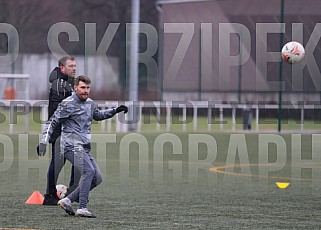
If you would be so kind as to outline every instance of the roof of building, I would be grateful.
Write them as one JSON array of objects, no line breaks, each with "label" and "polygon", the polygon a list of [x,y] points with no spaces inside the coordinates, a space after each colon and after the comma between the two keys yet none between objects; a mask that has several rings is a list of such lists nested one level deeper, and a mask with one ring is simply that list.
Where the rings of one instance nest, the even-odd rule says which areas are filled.
[{"label": "roof of building", "polygon": [[158,0],[157,3],[160,4],[168,4],[181,3],[196,2],[209,1],[211,0]]}]

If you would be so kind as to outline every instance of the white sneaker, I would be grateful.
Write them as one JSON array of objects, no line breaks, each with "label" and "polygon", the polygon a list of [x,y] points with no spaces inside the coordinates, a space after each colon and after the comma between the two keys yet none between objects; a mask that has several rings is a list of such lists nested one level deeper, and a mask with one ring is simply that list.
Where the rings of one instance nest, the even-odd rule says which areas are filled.
[{"label": "white sneaker", "polygon": [[75,215],[75,214],[72,208],[70,199],[68,198],[64,198],[58,201],[58,205],[63,209],[64,209],[67,214],[71,215]]},{"label": "white sneaker", "polygon": [[83,217],[92,218],[96,218],[95,214],[94,216],[91,212],[89,212],[87,208],[80,208],[82,209],[77,209],[76,214],[75,212],[75,216]]}]

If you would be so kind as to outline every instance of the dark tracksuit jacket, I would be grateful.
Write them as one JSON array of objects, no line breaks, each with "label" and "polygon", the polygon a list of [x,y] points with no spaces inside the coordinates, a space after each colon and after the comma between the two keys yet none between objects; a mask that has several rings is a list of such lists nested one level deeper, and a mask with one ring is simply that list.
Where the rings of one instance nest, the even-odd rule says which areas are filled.
[{"label": "dark tracksuit jacket", "polygon": [[[69,77],[65,75],[60,71],[58,67],[56,67],[51,73],[49,77],[49,81],[51,85],[49,92],[49,97],[48,116],[48,120],[49,120],[56,110],[60,102],[71,95],[73,91],[74,81],[74,79]],[[57,128],[51,137],[49,142],[51,143],[55,142],[58,137],[59,137],[61,133],[61,129]]]}]

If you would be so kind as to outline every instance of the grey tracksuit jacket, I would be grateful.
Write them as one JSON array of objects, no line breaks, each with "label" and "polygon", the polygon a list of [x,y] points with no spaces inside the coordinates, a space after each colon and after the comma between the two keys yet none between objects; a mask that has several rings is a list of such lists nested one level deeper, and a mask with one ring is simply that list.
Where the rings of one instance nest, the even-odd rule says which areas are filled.
[{"label": "grey tracksuit jacket", "polygon": [[76,93],[72,93],[72,95],[63,100],[59,105],[57,109],[53,115],[50,119],[46,124],[41,139],[41,143],[47,144],[51,136],[60,122],[62,126],[61,135],[61,152],[68,151],[72,150],[74,147],[81,146],[85,148],[90,148],[91,134],[91,127],[92,119],[97,121],[107,119],[113,117],[116,113],[115,109],[99,110],[93,100],[89,98],[85,101],[80,100]]}]

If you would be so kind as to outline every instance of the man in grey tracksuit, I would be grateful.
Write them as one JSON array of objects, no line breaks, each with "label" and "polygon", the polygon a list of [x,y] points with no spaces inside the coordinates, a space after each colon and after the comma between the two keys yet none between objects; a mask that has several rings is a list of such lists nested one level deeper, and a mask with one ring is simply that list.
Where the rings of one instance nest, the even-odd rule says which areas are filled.
[{"label": "man in grey tracksuit", "polygon": [[[38,155],[44,155],[46,151],[46,145],[57,127],[61,124],[61,142],[60,146],[61,152],[67,160],[71,162],[75,170],[81,175],[78,187],[65,198],[61,199],[58,203],[69,215],[74,215],[84,217],[95,217],[92,213],[88,211],[87,206],[89,191],[98,185],[102,182],[102,177],[97,164],[90,153],[91,148],[90,144],[91,134],[91,127],[92,119],[97,121],[107,119],[112,117],[117,113],[122,112],[127,113],[128,110],[126,106],[122,105],[116,108],[104,110],[99,110],[93,101],[88,97],[90,90],[91,80],[86,76],[82,75],[76,78],[74,90],[76,91],[69,97],[62,101],[59,105],[56,111],[46,125],[44,129],[40,143],[37,148]],[[75,214],[73,210],[72,211],[71,203],[79,199],[79,206]]]}]

